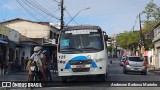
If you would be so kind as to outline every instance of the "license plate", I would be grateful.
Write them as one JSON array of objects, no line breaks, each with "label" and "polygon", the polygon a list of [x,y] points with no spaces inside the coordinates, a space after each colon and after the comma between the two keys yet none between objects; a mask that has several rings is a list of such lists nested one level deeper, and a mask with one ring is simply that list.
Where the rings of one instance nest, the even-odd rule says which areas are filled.
[{"label": "license plate", "polygon": [[85,68],[85,65],[77,65],[76,68]]},{"label": "license plate", "polygon": [[134,70],[139,70],[139,68],[134,68]]}]

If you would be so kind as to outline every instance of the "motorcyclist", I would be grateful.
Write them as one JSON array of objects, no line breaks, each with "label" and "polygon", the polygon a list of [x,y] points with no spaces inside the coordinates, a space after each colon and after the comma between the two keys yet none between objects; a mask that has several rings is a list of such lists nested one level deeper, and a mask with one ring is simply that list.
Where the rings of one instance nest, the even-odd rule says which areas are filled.
[{"label": "motorcyclist", "polygon": [[42,64],[43,66],[42,62],[44,58],[43,54],[42,53],[42,47],[38,46],[37,46],[35,47],[34,48],[34,52],[30,58],[30,59],[27,64],[28,71],[29,69],[30,71],[30,66],[33,61],[35,61],[37,66],[38,66],[39,69],[42,74],[44,82],[45,81],[46,81],[44,70],[43,71]]}]

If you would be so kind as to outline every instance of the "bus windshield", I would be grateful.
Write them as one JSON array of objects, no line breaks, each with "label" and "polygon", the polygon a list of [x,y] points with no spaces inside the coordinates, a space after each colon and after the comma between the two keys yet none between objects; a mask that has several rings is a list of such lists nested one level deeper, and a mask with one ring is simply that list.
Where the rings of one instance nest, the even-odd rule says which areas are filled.
[{"label": "bus windshield", "polygon": [[77,53],[82,52],[95,52],[100,51],[104,49],[103,38],[102,39],[102,34],[101,30],[68,30],[66,31],[62,31],[60,39],[59,48],[59,52],[66,52],[64,53],[71,52],[69,53],[74,52],[72,53],[79,52]]}]

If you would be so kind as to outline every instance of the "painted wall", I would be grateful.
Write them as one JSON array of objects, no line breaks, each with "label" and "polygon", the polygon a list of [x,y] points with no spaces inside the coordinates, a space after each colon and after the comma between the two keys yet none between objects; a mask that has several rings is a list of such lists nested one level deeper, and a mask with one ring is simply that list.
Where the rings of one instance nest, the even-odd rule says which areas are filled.
[{"label": "painted wall", "polygon": [[9,30],[9,34],[8,39],[15,42],[19,43],[19,38],[20,38],[19,34],[20,33],[14,30]]},{"label": "painted wall", "polygon": [[17,31],[21,34],[29,38],[43,38],[48,39],[49,38],[50,28],[49,26],[45,25],[44,25],[37,23],[30,22],[23,20],[19,21],[21,20],[17,20],[17,21],[8,22],[4,24],[5,26],[15,30]]}]

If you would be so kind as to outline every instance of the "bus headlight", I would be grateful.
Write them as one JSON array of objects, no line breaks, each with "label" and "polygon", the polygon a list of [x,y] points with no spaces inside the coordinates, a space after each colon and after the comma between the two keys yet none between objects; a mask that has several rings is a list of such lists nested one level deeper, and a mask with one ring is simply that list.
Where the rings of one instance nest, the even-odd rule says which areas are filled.
[{"label": "bus headlight", "polygon": [[97,62],[100,62],[106,59],[103,58],[98,59],[94,60]]}]

